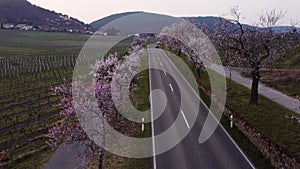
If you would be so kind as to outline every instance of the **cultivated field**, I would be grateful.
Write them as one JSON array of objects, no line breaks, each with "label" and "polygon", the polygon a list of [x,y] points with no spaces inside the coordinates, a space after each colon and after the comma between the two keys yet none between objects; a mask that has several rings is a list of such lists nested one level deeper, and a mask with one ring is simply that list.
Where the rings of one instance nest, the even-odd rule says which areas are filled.
[{"label": "cultivated field", "polygon": [[[72,81],[73,70],[76,60],[81,49],[89,37],[88,35],[60,33],[30,32],[10,31],[0,30],[0,120],[0,168],[31,168],[35,168],[44,164],[49,158],[53,151],[46,143],[47,139],[45,135],[50,127],[57,123],[60,119],[59,112],[61,108],[55,105],[61,96],[53,95],[51,88],[59,85],[65,81]],[[111,38],[97,37],[97,45],[102,42],[111,42]]]},{"label": "cultivated field", "polygon": [[[90,39],[87,50],[80,51],[91,36],[80,34],[56,33],[34,32],[27,32],[0,30],[0,48],[0,151],[0,168],[42,168],[52,156],[55,150],[50,148],[46,143],[48,139],[46,135],[51,127],[59,122],[62,117],[59,113],[62,108],[57,105],[62,96],[56,94],[50,89],[65,82],[71,82],[76,61],[81,51],[80,63],[85,63],[78,66],[91,66],[92,60],[96,58],[105,49],[124,37],[96,36]],[[151,166],[149,159],[143,160],[137,163],[137,160],[132,160],[106,153],[106,161],[113,161],[114,158],[117,163],[105,163],[106,166],[118,164],[121,168],[125,166],[130,166],[134,167],[141,163],[146,163]],[[128,48],[133,39],[128,38],[118,43],[107,53],[113,53],[120,57],[128,53]],[[145,108],[137,105],[147,101],[148,97],[143,96],[147,90],[143,90],[134,96],[132,101],[139,108]],[[146,134],[150,133],[149,126],[145,126],[148,131]],[[146,135],[139,132],[137,136]],[[145,101],[138,98],[143,97]],[[148,84],[146,80],[146,89]]]}]

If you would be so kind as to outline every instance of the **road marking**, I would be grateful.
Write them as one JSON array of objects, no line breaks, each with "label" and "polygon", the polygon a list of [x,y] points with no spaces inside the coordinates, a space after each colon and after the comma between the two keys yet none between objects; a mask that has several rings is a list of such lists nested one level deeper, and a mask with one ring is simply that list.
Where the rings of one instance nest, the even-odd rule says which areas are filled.
[{"label": "road marking", "polygon": [[188,128],[190,128],[190,127],[186,118],[183,111],[181,109],[181,113],[183,117]]},{"label": "road marking", "polygon": [[162,65],[162,63],[160,62],[161,67]]},{"label": "road marking", "polygon": [[164,74],[167,75],[165,70],[164,69]]},{"label": "road marking", "polygon": [[172,92],[174,92],[173,88],[171,84],[169,84],[169,86]]},{"label": "road marking", "polygon": [[142,118],[142,131],[144,131],[144,118]]}]

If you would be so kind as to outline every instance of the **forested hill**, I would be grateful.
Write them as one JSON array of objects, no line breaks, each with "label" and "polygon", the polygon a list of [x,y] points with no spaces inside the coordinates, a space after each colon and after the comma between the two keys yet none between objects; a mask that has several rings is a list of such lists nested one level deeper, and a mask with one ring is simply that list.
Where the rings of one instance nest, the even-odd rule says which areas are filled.
[{"label": "forested hill", "polygon": [[90,26],[82,22],[77,19],[70,17],[66,15],[45,9],[32,4],[26,0],[0,0],[0,16],[1,28],[16,29],[34,30],[49,31],[59,31],[63,32],[67,31],[72,32],[86,32],[90,30]]}]

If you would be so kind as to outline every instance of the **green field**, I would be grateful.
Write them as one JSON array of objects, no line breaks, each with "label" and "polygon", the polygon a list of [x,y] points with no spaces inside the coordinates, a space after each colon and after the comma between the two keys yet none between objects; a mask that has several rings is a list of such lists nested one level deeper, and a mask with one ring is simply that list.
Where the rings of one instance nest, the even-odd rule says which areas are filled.
[{"label": "green field", "polygon": [[26,32],[11,30],[6,30],[0,29],[0,56],[3,57],[21,55],[23,56],[32,54],[51,53],[58,51],[63,51],[66,49],[81,49],[81,48],[89,37],[89,35],[81,34],[58,33],[36,32],[32,32],[24,31]]},{"label": "green field", "polygon": [[[48,129],[61,118],[57,115],[61,108],[57,107],[54,107],[60,97],[52,94],[51,87],[55,86],[63,82],[65,78],[70,80],[72,73],[72,68],[66,68],[31,74],[25,74],[19,77],[13,77],[1,78],[0,82],[1,90],[0,108],[1,114],[0,113],[1,122],[0,120],[1,127],[0,142],[1,150],[5,155],[1,161],[1,165],[10,166],[10,167],[22,165],[23,161],[26,165],[31,158],[35,158],[33,154],[38,155],[51,149],[45,143],[46,139],[44,136]],[[36,160],[37,163],[42,162],[41,160]]]},{"label": "green field", "polygon": [[46,143],[47,138],[43,135],[48,132],[48,128],[54,125],[61,118],[58,114],[61,108],[54,106],[57,102],[60,96],[54,95],[50,88],[61,84],[65,79],[71,80],[74,63],[80,49],[88,38],[87,35],[78,35],[59,33],[29,32],[23,32],[7,30],[0,30],[0,66],[0,131],[0,168],[37,168],[45,163],[53,152]]}]

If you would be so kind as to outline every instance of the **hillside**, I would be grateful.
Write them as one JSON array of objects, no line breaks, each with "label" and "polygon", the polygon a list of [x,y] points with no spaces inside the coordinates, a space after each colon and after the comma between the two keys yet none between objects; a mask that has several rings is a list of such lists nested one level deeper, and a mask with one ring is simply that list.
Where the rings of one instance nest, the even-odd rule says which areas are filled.
[{"label": "hillside", "polygon": [[84,33],[89,31],[90,27],[82,22],[74,18],[42,8],[32,4],[26,0],[0,0],[0,16],[1,28],[12,29],[35,30],[46,31],[75,32],[79,32]]},{"label": "hillside", "polygon": [[108,23],[109,23],[115,20],[125,16],[133,14],[139,13],[141,12],[126,12],[124,13],[120,13],[111,15],[100,19],[91,23],[90,24],[91,28],[96,31],[97,30],[102,27]]},{"label": "hillside", "polygon": [[[209,29],[210,30],[214,30],[215,28],[215,24],[221,20],[224,21],[225,21],[227,20],[221,17],[208,16],[204,17],[198,16],[200,17],[183,17],[183,19],[186,19],[190,21],[196,25],[201,25],[205,24]],[[142,13],[144,12],[126,12],[124,13],[114,14],[103,18],[93,22],[90,24],[93,29],[95,31],[101,28],[107,24],[112,22],[113,21],[122,17],[127,16],[133,14]],[[283,32],[288,31],[292,29],[292,27],[288,26],[277,26],[273,28],[275,32]],[[245,27],[251,28],[252,26],[247,24],[243,24],[244,28]],[[130,25],[125,25],[125,27],[130,27]],[[300,31],[300,28],[297,28],[298,31]],[[130,32],[130,30],[125,30],[128,32]],[[102,29],[102,31],[106,31],[104,30]],[[230,22],[231,21],[226,21],[228,22]],[[123,30],[125,29],[123,28],[122,28]]]},{"label": "hillside", "polygon": [[[184,17],[184,19],[188,19],[188,20],[196,25],[201,25],[205,24],[210,30],[214,30],[215,28],[215,24],[221,20],[224,21],[226,21],[226,19],[221,17],[216,17],[210,16],[204,17],[198,16],[200,17]],[[276,26],[272,29],[276,32],[281,32],[292,31],[290,30],[295,29],[291,26]],[[245,28],[249,28],[254,27],[248,24],[242,24]],[[296,28],[297,31],[300,32],[300,28]],[[228,19],[227,22],[229,22]],[[260,28],[259,28],[257,29],[262,29]]]},{"label": "hillside", "polygon": [[143,12],[127,12],[129,13],[125,13],[114,15],[109,16],[91,23],[92,28],[99,33],[109,34],[113,35],[110,33],[112,32],[123,35],[130,35],[138,33],[159,33],[165,27],[174,23],[176,23],[183,19],[182,18],[178,18],[172,17],[166,15],[158,14]]}]

